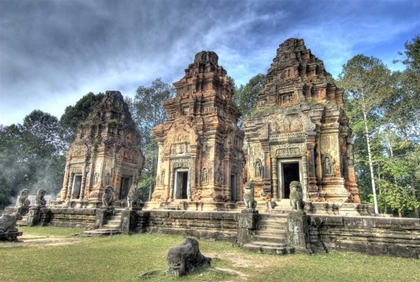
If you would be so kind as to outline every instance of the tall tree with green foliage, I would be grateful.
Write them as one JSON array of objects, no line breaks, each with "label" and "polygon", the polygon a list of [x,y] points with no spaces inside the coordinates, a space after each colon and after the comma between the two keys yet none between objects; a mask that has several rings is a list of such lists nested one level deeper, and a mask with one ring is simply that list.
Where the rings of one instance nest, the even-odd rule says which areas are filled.
[{"label": "tall tree with green foliage", "polygon": [[61,117],[60,122],[62,128],[61,132],[63,139],[70,143],[74,141],[77,133],[78,125],[82,122],[84,122],[94,107],[102,101],[104,94],[102,93],[95,94],[90,92],[78,100],[74,106],[67,106],[64,113]]},{"label": "tall tree with green foliage", "polygon": [[420,159],[420,143],[420,132],[418,124],[420,117],[420,33],[410,41],[405,43],[406,51],[400,54],[405,55],[405,59],[401,60],[406,67],[404,71],[392,74],[397,78],[398,83],[393,95],[384,105],[384,120],[387,122],[385,128],[387,144],[386,148],[389,153],[390,162],[387,166],[388,169],[389,181],[393,184],[386,187],[392,187],[386,190],[390,193],[385,202],[388,204],[395,204],[397,199],[400,202],[398,207],[394,206],[400,216],[409,211],[414,209],[414,215],[419,218],[420,197],[419,199],[420,180],[418,172],[420,168],[418,164]]},{"label": "tall tree with green foliage", "polygon": [[373,196],[375,213],[379,214],[377,199],[377,194],[375,181],[374,162],[372,151],[372,137],[379,125],[380,117],[380,106],[391,96],[393,89],[393,82],[390,71],[379,59],[372,57],[367,57],[363,55],[356,55],[343,66],[342,72],[339,76],[339,85],[347,90],[347,102],[349,106],[348,114],[353,122],[352,126],[355,131],[363,130],[366,143],[368,160]]},{"label": "tall tree with green foliage", "polygon": [[151,87],[139,86],[138,88],[131,107],[135,109],[134,115],[133,116],[139,128],[141,136],[141,145],[143,153],[145,156],[145,163],[139,184],[143,198],[150,198],[152,192],[155,184],[158,156],[158,148],[157,143],[151,132],[152,128],[166,121],[166,111],[163,106],[163,102],[175,96],[175,88],[159,78],[152,82]]},{"label": "tall tree with green foliage", "polygon": [[19,190],[28,189],[34,194],[39,188],[44,188],[50,193],[56,193],[61,189],[63,178],[65,162],[64,152],[66,143],[60,138],[60,125],[57,118],[49,114],[35,109],[32,113],[25,117],[23,125],[18,124],[0,128],[0,192],[0,208],[10,204],[12,198],[17,196]]},{"label": "tall tree with green foliage", "polygon": [[246,85],[241,85],[235,89],[235,93],[233,98],[236,103],[241,111],[242,117],[246,117],[251,114],[258,95],[264,89],[265,75],[263,74],[257,74],[256,76],[252,77]]}]

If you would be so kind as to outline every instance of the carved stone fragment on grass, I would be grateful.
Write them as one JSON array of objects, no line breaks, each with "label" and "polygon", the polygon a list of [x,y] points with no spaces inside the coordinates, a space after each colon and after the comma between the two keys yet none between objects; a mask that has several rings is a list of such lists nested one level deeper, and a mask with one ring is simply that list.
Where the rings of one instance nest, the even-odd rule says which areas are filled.
[{"label": "carved stone fragment on grass", "polygon": [[199,245],[198,241],[194,238],[186,238],[183,243],[175,247],[171,248],[168,252],[167,260],[168,268],[165,273],[169,276],[182,276],[194,271],[202,267],[206,267],[210,265],[211,258],[206,257],[202,255],[199,249]]}]

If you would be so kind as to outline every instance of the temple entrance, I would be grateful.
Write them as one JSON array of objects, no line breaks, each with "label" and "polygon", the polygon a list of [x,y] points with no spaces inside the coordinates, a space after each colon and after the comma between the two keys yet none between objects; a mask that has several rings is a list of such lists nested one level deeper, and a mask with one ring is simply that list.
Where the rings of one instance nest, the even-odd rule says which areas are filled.
[{"label": "temple entrance", "polygon": [[72,199],[79,199],[80,195],[81,186],[82,176],[81,174],[76,174],[75,176],[74,174],[73,180],[71,196]]},{"label": "temple entrance", "polygon": [[174,199],[187,199],[188,197],[187,189],[188,187],[188,170],[178,170],[176,171],[175,188],[175,192]]},{"label": "temple entrance", "polygon": [[278,160],[279,164],[278,166],[279,170],[278,174],[279,178],[279,191],[278,196],[279,194],[280,199],[288,199],[290,195],[290,183],[293,181],[301,181],[301,172],[300,159],[291,159],[287,160]]},{"label": "temple entrance", "polygon": [[121,177],[120,188],[119,195],[119,199],[122,200],[127,199],[128,193],[129,193],[129,189],[131,184],[131,178],[129,177]]}]

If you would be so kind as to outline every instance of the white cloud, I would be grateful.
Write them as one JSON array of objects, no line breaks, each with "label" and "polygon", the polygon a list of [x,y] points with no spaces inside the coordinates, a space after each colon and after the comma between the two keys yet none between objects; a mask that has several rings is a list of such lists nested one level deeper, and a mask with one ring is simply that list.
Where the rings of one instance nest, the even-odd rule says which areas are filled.
[{"label": "white cloud", "polygon": [[324,61],[327,70],[335,76],[340,72],[343,64],[358,53],[368,53],[381,59],[391,67],[398,67],[390,64],[397,49],[403,50],[403,43],[416,35],[420,26],[418,18],[419,6],[414,2],[384,1],[380,5],[367,1],[338,2],[332,1],[318,1],[316,5],[302,6],[302,2],[265,0],[233,1],[228,0],[200,1],[193,0],[161,1],[58,1],[48,0],[35,2],[26,0],[16,1],[0,1],[0,124],[20,123],[33,109],[40,109],[60,117],[66,106],[75,104],[87,92],[103,92],[107,90],[120,90],[124,95],[131,96],[139,85],[149,85],[155,79],[161,77],[164,81],[171,83],[182,78],[185,69],[193,60],[196,53],[202,50],[213,50],[219,55],[219,62],[235,80],[237,85],[244,84],[257,73],[267,73],[279,44],[290,37],[303,38],[307,47],[320,59]]}]

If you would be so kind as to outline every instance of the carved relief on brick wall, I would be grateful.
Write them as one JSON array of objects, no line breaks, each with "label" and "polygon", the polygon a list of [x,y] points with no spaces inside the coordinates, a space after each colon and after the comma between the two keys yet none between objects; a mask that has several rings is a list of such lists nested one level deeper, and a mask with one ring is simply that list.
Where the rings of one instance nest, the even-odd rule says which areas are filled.
[{"label": "carved relief on brick wall", "polygon": [[275,157],[276,158],[282,158],[299,157],[305,155],[306,151],[306,144],[304,143],[292,143],[290,144],[284,144],[273,146],[271,148],[271,155]]},{"label": "carved relief on brick wall", "polygon": [[332,135],[321,135],[321,152],[322,176],[337,176],[339,170],[340,172],[340,162],[339,151],[338,136],[330,134]]}]

